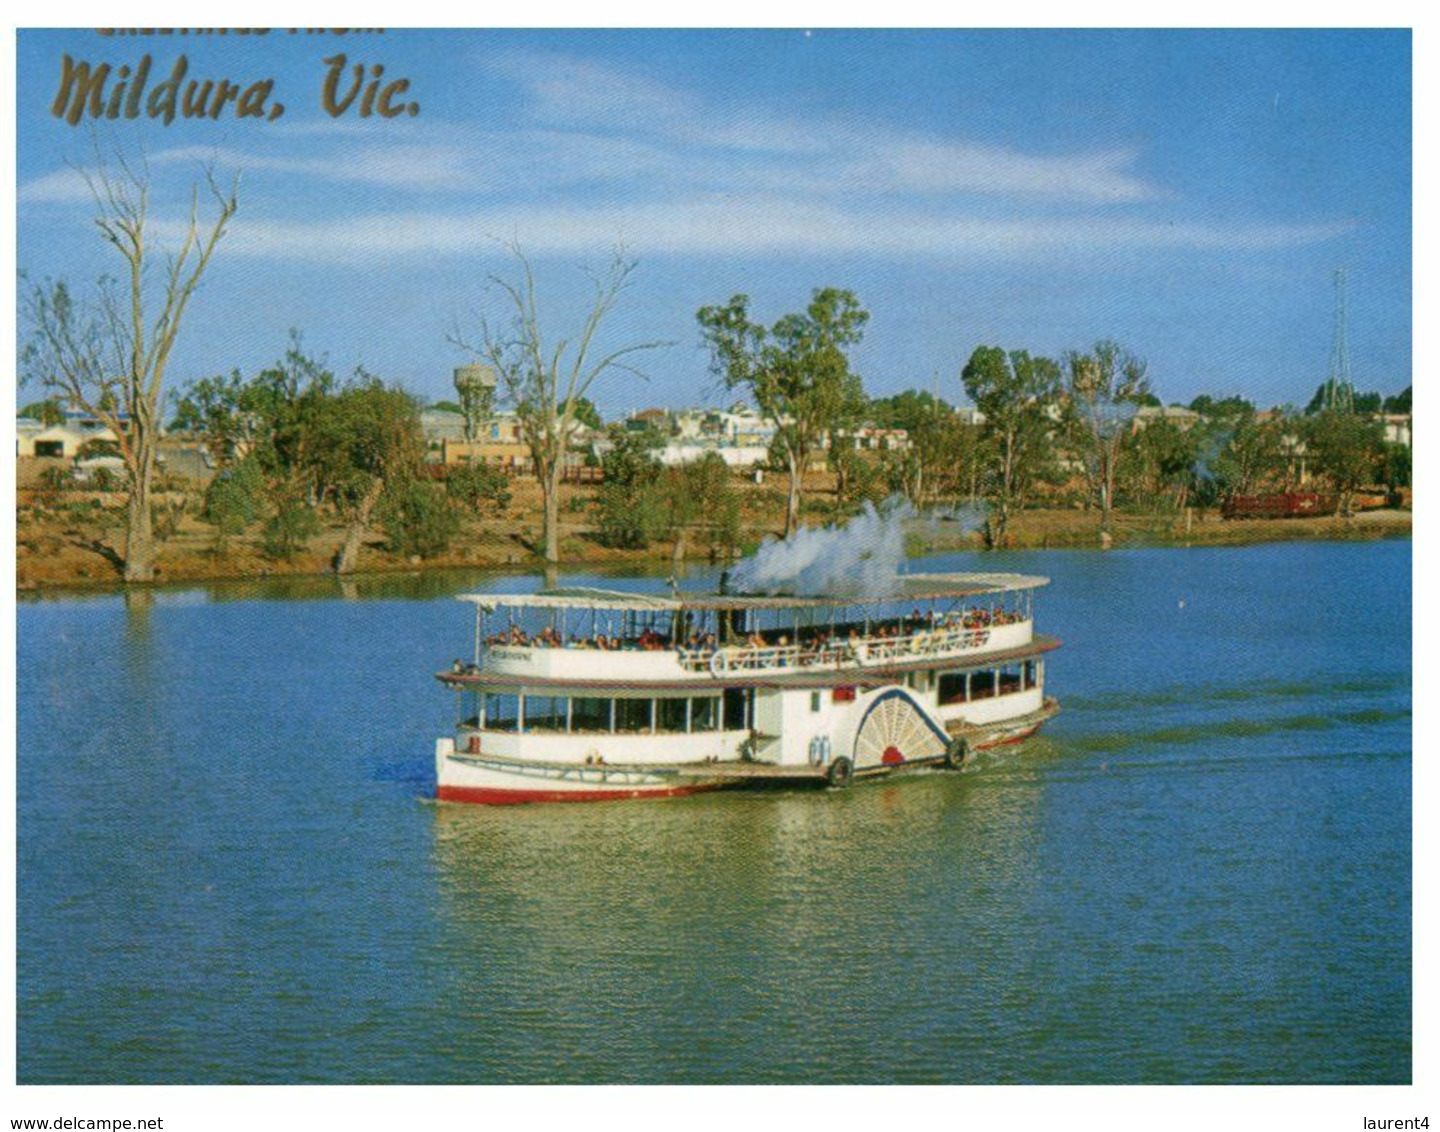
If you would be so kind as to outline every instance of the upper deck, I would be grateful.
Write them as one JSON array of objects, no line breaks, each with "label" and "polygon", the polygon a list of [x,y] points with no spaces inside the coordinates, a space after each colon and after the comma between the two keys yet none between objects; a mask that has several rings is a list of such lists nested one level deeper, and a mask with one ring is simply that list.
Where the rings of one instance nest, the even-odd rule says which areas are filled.
[{"label": "upper deck", "polygon": [[921,574],[899,577],[890,593],[864,597],[684,593],[658,594],[570,588],[527,594],[463,594],[476,610],[475,661],[442,675],[456,684],[571,686],[588,687],[789,683],[803,677],[823,682],[871,673],[1020,656],[1054,646],[1034,638],[1031,594],[1049,579],[1017,574]]}]

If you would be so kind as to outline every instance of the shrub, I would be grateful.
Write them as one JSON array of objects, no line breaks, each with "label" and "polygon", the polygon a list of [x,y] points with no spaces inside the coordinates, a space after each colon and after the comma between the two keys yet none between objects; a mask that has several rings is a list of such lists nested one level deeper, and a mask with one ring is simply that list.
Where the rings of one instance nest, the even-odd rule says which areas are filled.
[{"label": "shrub", "polygon": [[407,479],[391,486],[380,502],[379,521],[392,551],[406,556],[433,557],[446,551],[460,528],[460,514],[449,495],[420,480]]},{"label": "shrub", "polygon": [[645,549],[663,522],[655,487],[661,476],[662,468],[655,455],[656,441],[650,434],[616,430],[612,446],[602,459],[603,481],[597,494],[600,511],[597,538],[602,545],[626,549]]},{"label": "shrub", "polygon": [[43,468],[38,479],[42,487],[46,492],[58,493],[66,491],[72,487],[74,480],[73,472],[69,467],[55,466]]},{"label": "shrub", "polygon": [[216,528],[217,546],[223,546],[227,537],[241,533],[259,517],[263,480],[257,465],[250,461],[244,462],[217,475],[206,489],[201,514],[201,519]]},{"label": "shrub", "polygon": [[262,549],[267,556],[279,559],[289,559],[299,552],[319,529],[319,522],[312,509],[303,502],[293,499],[284,499],[279,504],[275,513],[266,523],[262,531]]},{"label": "shrub", "polygon": [[512,498],[508,477],[499,469],[483,464],[469,464],[453,468],[445,481],[446,493],[452,500],[477,514],[503,511],[510,503]]}]

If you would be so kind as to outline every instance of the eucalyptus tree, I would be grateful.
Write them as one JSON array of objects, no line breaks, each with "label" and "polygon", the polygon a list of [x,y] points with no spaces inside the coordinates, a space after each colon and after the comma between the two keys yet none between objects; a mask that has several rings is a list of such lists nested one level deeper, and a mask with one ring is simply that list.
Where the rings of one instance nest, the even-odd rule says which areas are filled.
[{"label": "eucalyptus tree", "polygon": [[602,327],[616,308],[638,264],[617,249],[605,271],[591,274],[592,292],[587,311],[573,336],[552,337],[550,323],[543,320],[533,266],[517,244],[508,247],[516,263],[515,277],[490,276],[501,298],[498,312],[480,311],[478,341],[469,340],[458,330],[451,340],[492,368],[517,417],[542,494],[544,556],[552,568],[559,560],[559,501],[564,464],[577,433],[593,409],[586,397],[599,377],[619,370],[643,379],[643,374],[628,360],[637,353],[667,344],[656,340],[609,346],[602,345]]},{"label": "eucalyptus tree", "polygon": [[860,342],[869,316],[851,291],[833,288],[816,289],[805,312],[786,314],[769,328],[750,320],[748,295],[736,294],[724,305],[703,307],[697,314],[703,340],[711,354],[711,370],[729,388],[745,389],[776,430],[772,450],[778,454],[789,476],[784,532],[787,537],[798,528],[804,471],[825,440],[861,421],[867,405],[861,379],[851,368],[847,350]]},{"label": "eucalyptus tree", "polygon": [[192,186],[188,214],[168,252],[155,243],[148,175],[121,160],[115,169],[100,159],[95,170],[85,174],[96,207],[95,226],[120,260],[121,270],[115,277],[103,277],[90,297],[75,296],[63,281],[32,286],[21,302],[31,333],[24,357],[24,377],[38,382],[50,394],[98,420],[115,435],[123,463],[128,505],[122,575],[127,582],[153,581],[157,540],[152,509],[167,369],[189,306],[238,207],[237,185],[222,189],[209,169],[204,176],[214,213],[201,221],[200,186]]},{"label": "eucalyptus tree", "polygon": [[1151,399],[1145,361],[1112,340],[1101,340],[1087,353],[1072,351],[1066,354],[1067,385],[1072,433],[1080,449],[1100,506],[1102,539],[1109,539],[1117,469],[1137,409]]},{"label": "eucalyptus tree", "polygon": [[1348,518],[1352,512],[1354,494],[1361,488],[1382,482],[1385,457],[1384,432],[1379,422],[1355,413],[1325,409],[1308,419],[1303,434],[1309,456],[1316,471],[1330,481],[1337,494],[1337,513]]},{"label": "eucalyptus tree", "polygon": [[998,347],[978,346],[961,372],[962,385],[984,419],[980,427],[984,447],[982,479],[987,506],[985,536],[987,545],[995,549],[1007,545],[1009,526],[1014,513],[1025,506],[1034,488],[1053,468],[1056,422],[1052,415],[1061,393],[1061,369],[1055,361],[1020,350],[1007,353]]}]

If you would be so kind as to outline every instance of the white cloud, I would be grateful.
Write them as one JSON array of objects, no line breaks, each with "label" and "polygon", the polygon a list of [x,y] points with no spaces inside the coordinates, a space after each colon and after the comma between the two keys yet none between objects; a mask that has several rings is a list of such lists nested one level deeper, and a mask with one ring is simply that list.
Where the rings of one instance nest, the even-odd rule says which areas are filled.
[{"label": "white cloud", "polygon": [[416,190],[465,188],[469,183],[464,155],[454,147],[446,145],[379,145],[351,146],[342,153],[333,150],[322,156],[291,156],[202,146],[178,147],[160,152],[149,159],[152,166],[187,163],[202,164],[214,162],[218,167],[243,171],[272,171]]},{"label": "white cloud", "polygon": [[20,186],[17,192],[17,200],[22,203],[70,203],[80,201],[94,201],[93,193],[82,172],[78,169],[66,166],[34,179]]},{"label": "white cloud", "polygon": [[1009,147],[918,133],[882,120],[830,114],[799,119],[744,100],[710,106],[690,93],[580,59],[545,53],[518,53],[487,59],[484,66],[522,85],[535,120],[570,131],[582,126],[606,131],[605,136],[638,137],[663,140],[673,147],[725,155],[738,176],[779,156],[798,163],[811,180],[833,186],[860,186],[871,193],[904,192],[987,194],[1083,202],[1136,202],[1168,195],[1132,172],[1138,153],[1111,149],[1060,155],[1028,154]]},{"label": "white cloud", "polygon": [[1099,260],[1138,251],[1167,249],[1257,252],[1332,239],[1350,229],[1350,224],[1210,224],[1093,217],[1013,219],[977,216],[943,216],[919,209],[887,210],[805,205],[781,198],[737,201],[714,197],[662,203],[576,208],[507,207],[476,211],[379,213],[310,223],[255,219],[233,229],[227,254],[321,262],[353,262],[376,258],[486,254],[496,251],[498,240],[514,238],[532,254],[595,254],[620,241],[636,254],[795,255],[861,254],[966,261],[1084,256]]}]

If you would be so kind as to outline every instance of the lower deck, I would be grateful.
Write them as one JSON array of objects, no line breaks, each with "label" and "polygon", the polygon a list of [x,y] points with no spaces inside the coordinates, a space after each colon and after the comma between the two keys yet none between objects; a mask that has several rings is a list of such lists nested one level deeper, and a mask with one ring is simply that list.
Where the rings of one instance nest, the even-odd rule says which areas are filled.
[{"label": "lower deck", "polygon": [[[959,723],[948,729],[948,742],[914,758],[864,761],[857,756],[786,764],[753,757],[660,763],[621,763],[521,758],[483,751],[456,751],[451,740],[442,740],[438,754],[442,799],[467,800],[468,793],[487,793],[487,800],[525,800],[543,795],[546,800],[588,800],[593,798],[673,795],[735,787],[843,785],[853,777],[865,778],[941,764],[959,767],[971,752],[1020,741],[1033,734],[1060,710],[1057,701],[1046,698],[1038,709],[988,725]],[[837,781],[836,762],[844,763],[843,774]]]}]

